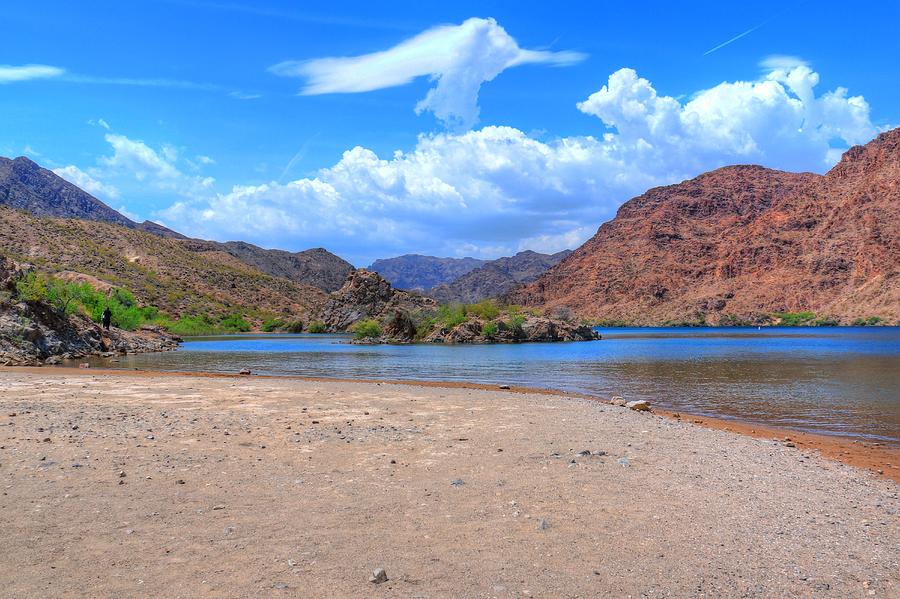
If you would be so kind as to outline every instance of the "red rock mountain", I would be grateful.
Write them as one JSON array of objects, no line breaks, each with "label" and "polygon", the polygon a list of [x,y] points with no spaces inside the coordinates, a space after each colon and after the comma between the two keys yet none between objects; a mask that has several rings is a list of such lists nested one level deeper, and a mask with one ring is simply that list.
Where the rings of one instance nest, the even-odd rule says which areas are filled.
[{"label": "red rock mountain", "polygon": [[654,188],[622,205],[614,219],[602,225],[594,237],[534,282],[514,289],[505,299],[512,302],[547,308],[567,306],[584,316],[646,325],[704,320],[712,324],[741,320],[764,322],[770,313],[809,311],[847,323],[858,317],[878,316],[893,324],[900,320],[900,129],[893,129],[864,146],[852,147],[827,175],[781,172],[757,166],[728,166],[676,185]]}]

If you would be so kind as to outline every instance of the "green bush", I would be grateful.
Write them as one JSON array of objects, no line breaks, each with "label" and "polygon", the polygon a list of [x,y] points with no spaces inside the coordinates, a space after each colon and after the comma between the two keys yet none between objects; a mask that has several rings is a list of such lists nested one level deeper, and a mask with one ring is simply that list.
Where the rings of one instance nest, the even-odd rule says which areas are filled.
[{"label": "green bush", "polygon": [[488,299],[475,304],[469,304],[465,306],[465,310],[467,313],[475,315],[484,320],[492,320],[498,317],[500,313],[500,309],[493,300]]},{"label": "green bush", "polygon": [[508,327],[516,338],[524,336],[523,326],[525,321],[525,315],[517,313],[511,313],[507,322]]},{"label": "green bush", "polygon": [[250,330],[252,326],[239,314],[233,314],[223,318],[220,322],[221,328],[228,332],[246,332]]},{"label": "green bush", "polygon": [[310,322],[306,329],[307,333],[314,334],[322,334],[327,332],[327,329],[325,325],[322,321],[317,320]]},{"label": "green bush", "polygon": [[278,318],[271,318],[262,322],[260,329],[264,332],[271,332],[285,328],[285,323],[282,319]]},{"label": "green bush", "polygon": [[816,317],[815,312],[805,311],[803,312],[790,312],[774,313],[773,316],[779,320],[778,326],[806,326]]},{"label": "green bush", "polygon": [[380,325],[375,319],[365,319],[357,322],[351,327],[351,331],[355,336],[358,340],[379,338],[381,336],[382,330]]},{"label": "green bush", "polygon": [[19,299],[26,302],[47,302],[49,299],[49,290],[47,277],[34,272],[30,272],[16,282],[16,294]]},{"label": "green bush", "polygon": [[184,316],[166,326],[168,330],[174,334],[187,337],[214,334],[222,331],[206,316]]},{"label": "green bush", "polygon": [[496,335],[498,331],[498,325],[493,322],[488,322],[483,325],[481,333],[484,337],[490,338]]},{"label": "green bush", "polygon": [[438,320],[447,328],[453,328],[464,322],[467,318],[467,310],[464,304],[455,303],[451,304],[440,305],[438,312]]},{"label": "green bush", "polygon": [[852,322],[853,326],[876,326],[882,323],[883,319],[878,316],[872,316],[865,318],[857,318]]}]

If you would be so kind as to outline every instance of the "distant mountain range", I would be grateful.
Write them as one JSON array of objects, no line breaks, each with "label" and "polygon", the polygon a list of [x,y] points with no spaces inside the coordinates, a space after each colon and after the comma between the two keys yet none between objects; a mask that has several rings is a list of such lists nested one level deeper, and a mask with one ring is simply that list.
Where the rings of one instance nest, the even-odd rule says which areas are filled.
[{"label": "distant mountain range", "polygon": [[463,258],[442,258],[413,254],[404,255],[393,258],[376,260],[368,269],[381,275],[396,288],[418,291],[446,303],[454,302],[475,303],[488,298],[496,298],[519,284],[532,281],[572,252],[568,250],[551,255],[526,250],[513,256],[490,260],[482,260],[469,257]]},{"label": "distant mountain range", "polygon": [[485,264],[485,261],[469,257],[461,258],[442,258],[413,254],[408,254],[392,258],[377,260],[370,265],[367,270],[378,273],[388,281],[396,288],[419,291],[423,291],[442,284],[449,283]]},{"label": "distant mountain range", "polygon": [[565,306],[584,316],[645,325],[682,322],[719,324],[767,322],[772,313],[813,311],[818,317],[850,323],[859,318],[878,317],[895,325],[900,317],[900,129],[893,129],[864,146],[852,147],[826,175],[781,172],[756,166],[735,166],[718,169],[683,183],[652,189],[622,205],[614,219],[602,225],[594,237],[535,281],[508,293],[505,300],[548,309]]},{"label": "distant mountain range", "polygon": [[444,303],[452,302],[475,303],[487,298],[497,298],[518,285],[532,281],[557,264],[572,252],[568,250],[550,255],[527,250],[510,257],[505,257],[486,262],[477,268],[449,282],[438,285],[424,292]]}]

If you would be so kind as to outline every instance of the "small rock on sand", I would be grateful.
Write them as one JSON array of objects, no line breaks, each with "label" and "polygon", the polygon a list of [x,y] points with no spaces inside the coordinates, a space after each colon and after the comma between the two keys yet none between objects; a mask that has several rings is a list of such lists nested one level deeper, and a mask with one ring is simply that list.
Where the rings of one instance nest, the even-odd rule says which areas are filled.
[{"label": "small rock on sand", "polygon": [[644,400],[636,400],[634,401],[628,402],[624,405],[632,410],[639,411],[650,411],[650,403]]},{"label": "small rock on sand", "polygon": [[620,406],[624,406],[626,405],[626,401],[623,397],[617,396],[613,396],[610,401],[609,403],[613,405]]},{"label": "small rock on sand", "polygon": [[372,575],[369,580],[371,582],[375,584],[380,584],[388,581],[388,578],[386,572],[383,568],[378,568],[373,571]]},{"label": "small rock on sand", "polygon": [[251,374],[251,370],[247,368],[246,368],[239,370],[239,375],[247,376]]},{"label": "small rock on sand", "polygon": [[546,530],[550,528],[550,524],[545,520],[543,519],[539,519],[537,524],[537,528],[540,530]]},{"label": "small rock on sand", "polygon": [[510,389],[510,385],[503,384],[498,386],[498,388],[502,390],[508,390]]},{"label": "small rock on sand", "polygon": [[466,483],[461,479],[455,479],[450,482],[451,486],[458,487],[462,486]]}]

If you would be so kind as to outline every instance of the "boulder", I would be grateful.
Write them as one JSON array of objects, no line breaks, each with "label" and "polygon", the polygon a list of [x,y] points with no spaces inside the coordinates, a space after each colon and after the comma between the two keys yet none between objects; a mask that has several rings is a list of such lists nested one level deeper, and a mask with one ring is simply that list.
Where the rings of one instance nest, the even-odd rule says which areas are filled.
[{"label": "boulder", "polygon": [[625,403],[625,407],[626,407],[636,411],[650,411],[650,403],[644,400],[636,400]]}]

